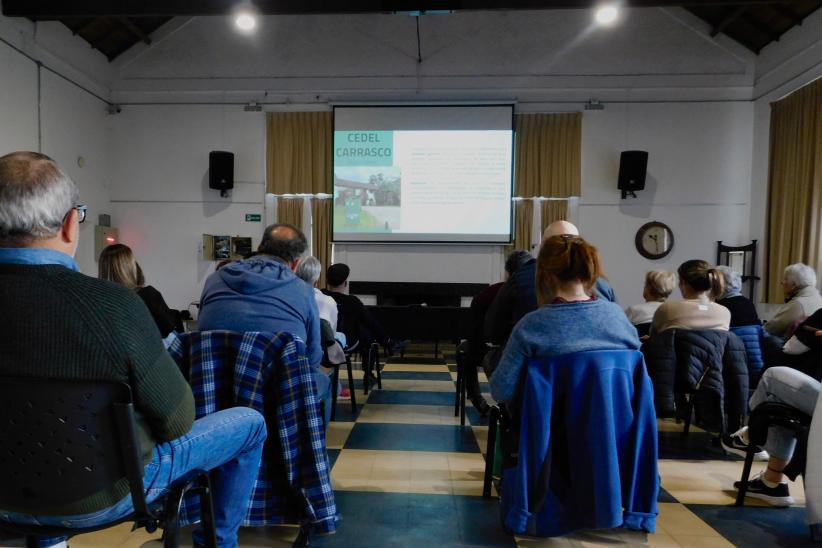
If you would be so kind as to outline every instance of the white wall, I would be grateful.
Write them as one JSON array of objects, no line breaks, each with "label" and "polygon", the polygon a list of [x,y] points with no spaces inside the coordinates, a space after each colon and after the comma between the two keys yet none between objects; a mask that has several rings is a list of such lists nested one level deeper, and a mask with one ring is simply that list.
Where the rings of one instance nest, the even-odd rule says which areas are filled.
[{"label": "white wall", "polygon": [[[74,85],[46,70],[41,70],[40,107],[42,152],[54,158],[72,178],[80,189],[81,201],[89,205],[89,218],[81,227],[80,244],[76,258],[81,269],[87,274],[96,275],[96,264],[94,254],[94,228],[98,214],[109,212],[108,182],[110,177],[108,123],[104,102],[90,95]],[[38,103],[37,68],[35,63],[4,43],[0,43],[0,65],[3,74],[0,80],[0,155],[19,150],[38,151]],[[10,41],[31,55],[40,55],[43,49],[27,32],[28,27],[0,17],[0,37]],[[47,56],[50,64],[71,73],[73,68],[52,56]],[[78,165],[78,157],[83,157],[85,162],[82,168]],[[52,37],[56,45],[60,37]]]},{"label": "white wall", "polygon": [[[714,263],[718,239],[735,246],[749,243],[748,231],[753,121],[753,105],[749,102],[713,103],[627,104],[606,106],[604,111],[586,112],[583,116],[582,198],[579,207],[579,223],[582,235],[600,249],[606,271],[623,305],[641,302],[644,276],[648,270],[661,268],[675,271],[677,266],[686,260],[700,258]],[[638,193],[638,198],[622,200],[616,186],[620,150],[644,149],[649,152],[648,173],[645,190]],[[644,224],[652,220],[666,223],[674,233],[675,243],[672,253],[664,259],[653,261],[640,256],[634,245],[635,232]]]},{"label": "white wall", "polygon": [[[111,192],[113,224],[119,228],[122,242],[131,246],[144,270],[148,283],[160,290],[171,308],[185,309],[190,302],[198,300],[206,277],[214,270],[214,262],[202,259],[202,234],[251,236],[255,248],[259,243],[264,223],[245,222],[245,213],[263,214],[265,133],[265,116],[259,112],[245,112],[237,106],[127,106],[113,118],[112,145],[112,162],[115,167]],[[218,191],[208,189],[208,153],[213,150],[225,150],[235,153],[235,188],[226,199]]]}]

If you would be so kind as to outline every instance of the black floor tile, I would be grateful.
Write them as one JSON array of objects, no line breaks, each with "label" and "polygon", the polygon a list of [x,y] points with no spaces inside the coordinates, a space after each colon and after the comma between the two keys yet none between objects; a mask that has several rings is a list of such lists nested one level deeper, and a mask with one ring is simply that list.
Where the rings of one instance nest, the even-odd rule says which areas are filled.
[{"label": "black floor tile", "polygon": [[421,405],[454,405],[455,393],[451,391],[445,392],[411,391],[402,391],[376,390],[369,393],[368,403],[377,404]]},{"label": "black floor tile", "polygon": [[658,436],[659,442],[659,459],[705,460],[742,461],[741,457],[726,454],[722,448],[714,443],[711,434],[703,432],[691,432],[687,437],[681,432],[659,432]]},{"label": "black floor tile", "polygon": [[693,512],[735,546],[754,547],[789,547],[812,546],[809,529],[805,522],[806,513],[804,508],[743,507],[702,505],[685,505]]},{"label": "black floor tile", "polygon": [[451,376],[448,372],[416,372],[394,371],[382,371],[381,374],[383,379],[414,380],[452,381],[453,380]]},{"label": "black floor tile", "polygon": [[679,501],[664,489],[660,487],[658,498],[658,503],[676,503]]},{"label": "black floor tile", "polygon": [[353,428],[344,446],[345,449],[389,450],[408,451],[469,452],[479,453],[479,448],[474,435],[470,427],[439,425],[407,424],[356,423]]},{"label": "black floor tile", "polygon": [[312,539],[312,546],[329,547],[427,547],[431,548],[469,546],[515,547],[514,539],[502,532],[499,520],[499,503],[495,500],[488,500],[478,497],[383,493],[345,492],[336,492],[335,496],[338,510],[343,518],[338,524],[338,532],[332,536]]},{"label": "black floor tile", "polygon": [[336,462],[337,458],[338,458],[341,451],[340,449],[327,449],[327,452],[329,460],[329,467],[332,468]]}]

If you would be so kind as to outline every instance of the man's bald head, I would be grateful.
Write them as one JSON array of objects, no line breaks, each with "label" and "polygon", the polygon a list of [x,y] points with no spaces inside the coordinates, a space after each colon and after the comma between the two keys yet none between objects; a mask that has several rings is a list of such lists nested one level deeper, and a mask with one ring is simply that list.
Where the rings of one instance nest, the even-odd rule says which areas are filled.
[{"label": "man's bald head", "polygon": [[307,240],[304,234],[296,227],[292,225],[284,223],[278,223],[267,227],[264,232],[262,240],[258,248],[259,253],[276,257],[282,260],[296,268],[297,264],[302,256],[308,248]]},{"label": "man's bald head", "polygon": [[35,241],[51,238],[58,234],[68,214],[77,203],[79,196],[78,189],[71,180],[52,159],[43,154],[32,152],[16,152],[0,157],[0,247],[22,247],[30,245]]},{"label": "man's bald head", "polygon": [[546,229],[543,234],[542,239],[543,242],[554,236],[566,235],[579,236],[579,230],[574,224],[564,220],[552,222]]}]

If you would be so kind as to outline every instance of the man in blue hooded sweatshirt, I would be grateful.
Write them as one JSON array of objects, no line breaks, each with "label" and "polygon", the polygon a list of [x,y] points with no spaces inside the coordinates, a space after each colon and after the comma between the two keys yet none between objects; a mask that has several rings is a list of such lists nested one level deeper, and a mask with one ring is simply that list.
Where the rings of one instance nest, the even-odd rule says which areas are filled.
[{"label": "man in blue hooded sweatshirt", "polygon": [[272,332],[286,332],[305,340],[308,361],[314,367],[318,398],[325,403],[325,418],[328,425],[331,409],[330,379],[321,365],[323,354],[321,344],[319,314],[312,289],[294,274],[308,246],[305,235],[297,228],[288,224],[275,224],[266,228],[256,255],[251,258],[230,263],[212,274],[206,281],[201,298],[198,322],[201,331],[218,330]]}]

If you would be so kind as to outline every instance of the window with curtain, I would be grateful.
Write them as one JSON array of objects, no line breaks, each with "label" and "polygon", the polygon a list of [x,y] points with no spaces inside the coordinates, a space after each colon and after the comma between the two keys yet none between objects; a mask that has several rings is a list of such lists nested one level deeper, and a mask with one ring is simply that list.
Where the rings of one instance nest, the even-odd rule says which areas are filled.
[{"label": "window with curtain", "polygon": [[291,224],[301,229],[303,224],[304,212],[303,197],[290,197],[284,196],[277,199],[277,222]]},{"label": "window with curtain", "polygon": [[301,193],[308,194],[331,193],[332,179],[333,117],[331,112],[273,112],[267,114],[266,166],[267,192],[279,195]]},{"label": "window with curtain", "polygon": [[820,255],[819,250],[822,227],[822,79],[802,88],[771,106],[768,221],[765,302],[774,303],[783,303],[781,284],[784,268],[792,263],[803,262],[818,270]]},{"label": "window with curtain", "polygon": [[577,112],[558,114],[518,114],[515,119],[516,139],[516,178],[515,195],[519,197],[545,197],[564,198],[581,195],[581,128],[582,114]]}]

